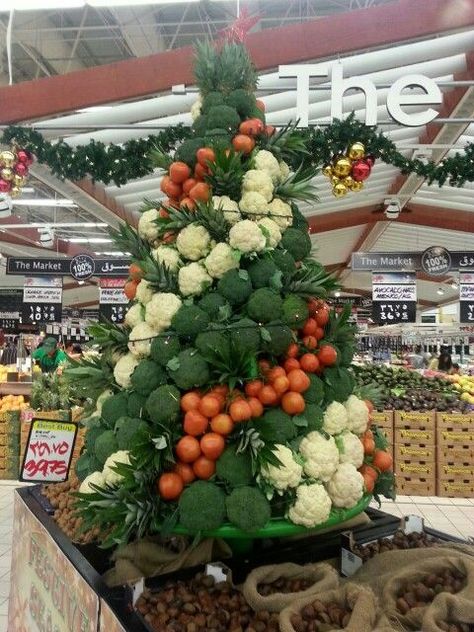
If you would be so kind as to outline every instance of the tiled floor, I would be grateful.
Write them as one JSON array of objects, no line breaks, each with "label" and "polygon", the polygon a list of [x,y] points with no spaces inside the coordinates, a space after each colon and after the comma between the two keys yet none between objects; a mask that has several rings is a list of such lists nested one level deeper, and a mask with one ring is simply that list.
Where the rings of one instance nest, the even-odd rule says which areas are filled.
[{"label": "tiled floor", "polygon": [[[474,499],[452,499],[433,497],[420,497],[398,496],[396,502],[382,502],[382,510],[401,517],[411,513],[423,516],[427,525],[437,529],[461,538],[474,538]],[[13,515],[13,496],[14,490],[18,483],[0,481],[0,632],[15,632],[7,629],[8,598],[10,590],[10,578],[11,546]]]}]

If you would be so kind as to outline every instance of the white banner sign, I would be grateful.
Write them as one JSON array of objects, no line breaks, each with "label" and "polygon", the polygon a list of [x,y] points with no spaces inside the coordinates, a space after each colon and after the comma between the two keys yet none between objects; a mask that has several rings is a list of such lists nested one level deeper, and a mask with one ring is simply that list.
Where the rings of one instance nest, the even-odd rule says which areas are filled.
[{"label": "white banner sign", "polygon": [[129,301],[124,292],[123,287],[116,287],[114,288],[100,288],[100,304],[127,304]]},{"label": "white banner sign", "polygon": [[50,287],[25,287],[23,293],[23,299],[24,303],[37,303],[41,304],[48,303],[48,304],[55,303],[62,303],[62,288]]},{"label": "white banner sign", "polygon": [[373,284],[372,297],[374,301],[416,301],[416,285],[388,284]]}]

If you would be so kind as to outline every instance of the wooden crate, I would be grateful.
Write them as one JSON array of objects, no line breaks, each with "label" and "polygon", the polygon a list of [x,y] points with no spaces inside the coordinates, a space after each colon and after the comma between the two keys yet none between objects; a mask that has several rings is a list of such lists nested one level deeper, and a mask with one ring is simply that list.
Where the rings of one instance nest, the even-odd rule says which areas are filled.
[{"label": "wooden crate", "polygon": [[436,433],[434,428],[425,426],[414,429],[408,426],[406,427],[396,427],[394,431],[394,442],[395,446],[400,444],[405,445],[408,443],[432,445],[436,445]]},{"label": "wooden crate", "polygon": [[439,428],[437,431],[437,444],[439,448],[445,448],[451,446],[471,446],[474,442],[474,427],[472,428],[468,426],[454,426],[447,428]]},{"label": "wooden crate", "polygon": [[448,429],[454,427],[466,427],[470,428],[474,430],[474,414],[449,413],[441,412],[437,412],[437,429]]},{"label": "wooden crate", "polygon": [[413,459],[411,460],[419,459],[426,462],[435,463],[436,461],[436,446],[422,443],[406,442],[398,442],[394,449],[394,457],[396,461],[402,461],[406,459]]},{"label": "wooden crate", "polygon": [[465,479],[454,477],[449,480],[438,480],[437,485],[437,495],[441,497],[451,497],[470,498],[474,498],[474,477]]},{"label": "wooden crate", "polygon": [[438,463],[448,463],[452,461],[459,462],[466,462],[464,461],[474,462],[474,450],[471,445],[453,444],[443,446],[437,446],[437,459]]},{"label": "wooden crate", "polygon": [[0,458],[0,480],[18,480],[19,474],[20,462],[18,457],[10,457],[8,458]]},{"label": "wooden crate", "polygon": [[434,484],[436,477],[436,463],[433,461],[428,461],[416,458],[405,457],[407,458],[401,458],[395,459],[395,474],[404,477],[409,477],[413,479],[420,479],[432,480]]},{"label": "wooden crate", "polygon": [[393,428],[393,424],[394,414],[392,410],[385,410],[387,411],[375,412],[371,413],[371,423],[384,428]]},{"label": "wooden crate", "polygon": [[401,495],[428,496],[434,496],[436,489],[436,481],[432,477],[424,478],[405,476],[396,476],[396,492]]},{"label": "wooden crate", "polygon": [[438,463],[438,480],[451,480],[458,479],[463,480],[470,479],[474,479],[474,464],[468,461],[464,462],[453,461],[449,463]]},{"label": "wooden crate", "polygon": [[394,418],[394,423],[395,429],[400,428],[410,428],[414,429],[419,428],[431,428],[434,430],[436,426],[436,413],[433,411],[425,411],[421,412],[417,411],[412,411],[408,412],[402,411],[395,411]]}]

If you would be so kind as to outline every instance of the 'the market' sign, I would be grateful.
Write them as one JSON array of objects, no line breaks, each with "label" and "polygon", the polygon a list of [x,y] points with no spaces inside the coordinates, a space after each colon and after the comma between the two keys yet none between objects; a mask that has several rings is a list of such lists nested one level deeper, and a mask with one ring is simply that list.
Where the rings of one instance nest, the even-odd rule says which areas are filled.
[{"label": "'the market' sign", "polygon": [[474,252],[461,251],[451,252],[440,246],[434,246],[427,249],[422,253],[410,252],[358,252],[352,254],[351,267],[353,271],[398,271],[411,272],[422,270],[432,276],[441,276],[453,270],[474,270]]},{"label": "'the market' sign", "polygon": [[74,257],[61,259],[55,258],[7,257],[7,265],[6,274],[11,275],[40,276],[48,275],[51,276],[71,276],[79,281],[83,281],[93,276],[122,277],[127,276],[130,263],[130,259],[100,258],[94,258],[87,254],[82,254]]}]

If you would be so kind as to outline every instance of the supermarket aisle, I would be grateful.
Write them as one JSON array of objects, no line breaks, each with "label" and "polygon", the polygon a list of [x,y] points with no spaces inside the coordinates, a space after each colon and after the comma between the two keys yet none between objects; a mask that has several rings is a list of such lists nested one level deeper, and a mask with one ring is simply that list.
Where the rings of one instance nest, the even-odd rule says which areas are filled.
[{"label": "supermarket aisle", "polygon": [[[396,503],[386,502],[382,504],[382,510],[400,517],[412,513],[423,516],[427,525],[453,535],[465,538],[474,537],[474,499],[452,499],[433,497],[417,497],[399,496]],[[13,509],[13,498],[14,490],[18,483],[0,481],[0,632],[15,632],[7,629],[8,598],[10,590],[10,572],[12,537]]]}]

